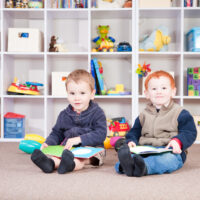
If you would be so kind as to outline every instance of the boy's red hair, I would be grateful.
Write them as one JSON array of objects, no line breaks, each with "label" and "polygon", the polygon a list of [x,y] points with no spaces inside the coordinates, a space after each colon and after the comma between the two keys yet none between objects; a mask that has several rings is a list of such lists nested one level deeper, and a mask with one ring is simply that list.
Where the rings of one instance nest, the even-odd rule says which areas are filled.
[{"label": "boy's red hair", "polygon": [[170,80],[171,88],[174,89],[175,87],[175,82],[173,77],[172,76],[172,75],[165,71],[159,70],[161,71],[156,71],[152,73],[146,78],[145,83],[145,90],[148,90],[148,85],[149,81],[153,78],[160,78],[162,76],[168,78]]}]

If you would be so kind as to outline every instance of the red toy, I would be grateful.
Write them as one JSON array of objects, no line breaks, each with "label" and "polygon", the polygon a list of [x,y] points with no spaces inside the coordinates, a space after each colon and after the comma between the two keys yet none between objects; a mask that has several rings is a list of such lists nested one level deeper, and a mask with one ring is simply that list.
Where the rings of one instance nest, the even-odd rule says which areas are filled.
[{"label": "red toy", "polygon": [[130,128],[124,117],[120,118],[115,118],[111,119],[109,128],[110,132],[109,136],[111,137],[116,136],[125,136],[126,134],[130,129]]}]

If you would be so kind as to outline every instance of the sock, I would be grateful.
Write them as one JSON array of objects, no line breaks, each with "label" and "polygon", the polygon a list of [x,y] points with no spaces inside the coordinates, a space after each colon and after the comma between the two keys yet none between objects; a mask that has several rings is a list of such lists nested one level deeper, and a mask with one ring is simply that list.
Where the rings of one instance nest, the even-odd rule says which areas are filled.
[{"label": "sock", "polygon": [[49,158],[42,152],[38,149],[35,149],[31,156],[31,160],[44,172],[46,173],[50,173],[53,172],[54,168],[55,168],[55,164],[53,160],[50,158]]},{"label": "sock", "polygon": [[135,154],[133,158],[135,168],[133,174],[133,176],[138,177],[139,177],[143,176],[147,174],[147,168],[143,159],[140,155]]},{"label": "sock", "polygon": [[133,176],[134,168],[134,162],[131,156],[131,154],[129,148],[127,144],[124,144],[118,151],[118,156],[120,163],[121,166],[127,176]]},{"label": "sock", "polygon": [[73,171],[75,167],[74,156],[72,152],[66,149],[65,149],[62,154],[61,160],[60,164],[58,168],[58,173],[61,174],[62,174]]}]

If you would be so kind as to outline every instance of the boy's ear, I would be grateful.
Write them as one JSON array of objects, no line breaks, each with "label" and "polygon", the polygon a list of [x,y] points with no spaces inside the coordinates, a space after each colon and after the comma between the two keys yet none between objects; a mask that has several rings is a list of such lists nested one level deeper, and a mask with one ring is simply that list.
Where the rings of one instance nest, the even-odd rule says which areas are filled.
[{"label": "boy's ear", "polygon": [[96,91],[95,88],[91,93],[91,100],[94,100],[95,95]]},{"label": "boy's ear", "polygon": [[147,99],[149,99],[149,94],[147,90],[144,90],[144,93]]},{"label": "boy's ear", "polygon": [[175,88],[173,89],[172,90],[172,98],[175,97],[177,89]]}]

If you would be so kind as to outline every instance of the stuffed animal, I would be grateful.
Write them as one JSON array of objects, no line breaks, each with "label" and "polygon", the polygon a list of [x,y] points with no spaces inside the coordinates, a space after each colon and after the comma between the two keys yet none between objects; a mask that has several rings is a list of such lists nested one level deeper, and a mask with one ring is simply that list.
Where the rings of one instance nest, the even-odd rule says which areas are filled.
[{"label": "stuffed animal", "polygon": [[122,8],[126,0],[97,0],[97,4],[98,8]]},{"label": "stuffed animal", "polygon": [[170,36],[168,36],[168,29],[166,28],[167,27],[161,26],[160,27],[156,29],[149,35],[145,36],[143,40],[140,42],[139,49],[141,51],[167,51],[168,49],[168,44],[169,44],[171,40]]},{"label": "stuffed animal", "polygon": [[97,37],[93,39],[93,42],[95,42],[97,46],[97,48],[91,50],[94,52],[99,51],[107,52],[108,51],[113,52],[114,45],[115,39],[110,36],[107,36],[109,31],[109,26],[107,25],[108,26],[103,26],[99,25],[98,27],[98,31],[100,35],[100,36]]}]

